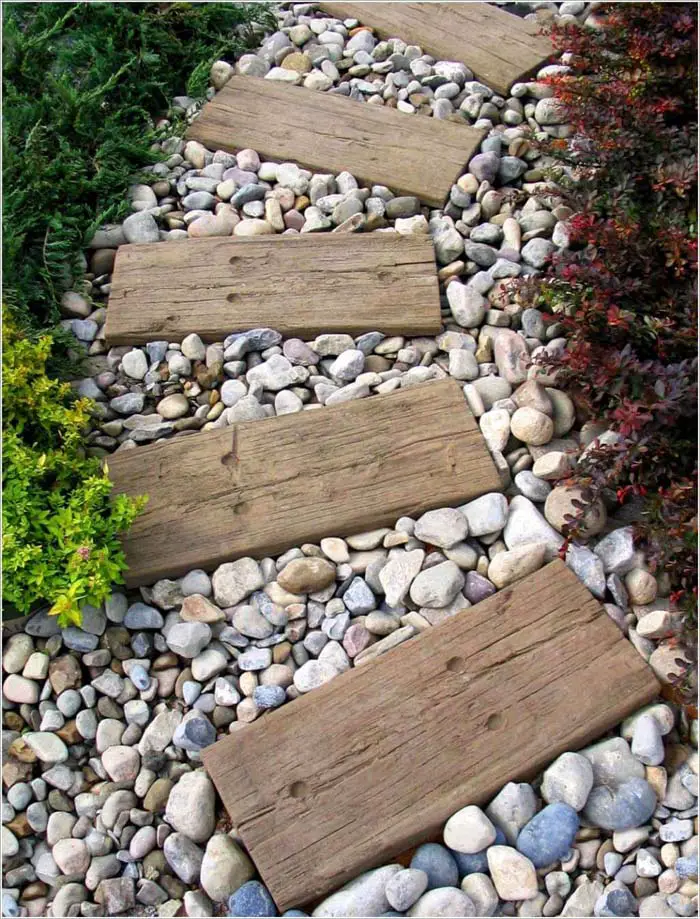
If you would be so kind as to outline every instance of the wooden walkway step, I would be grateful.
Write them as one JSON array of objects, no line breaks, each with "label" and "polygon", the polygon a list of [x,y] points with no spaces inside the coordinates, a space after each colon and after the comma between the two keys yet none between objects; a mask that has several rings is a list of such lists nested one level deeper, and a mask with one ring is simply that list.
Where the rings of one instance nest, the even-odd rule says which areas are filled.
[{"label": "wooden walkway step", "polygon": [[205,341],[222,341],[229,333],[267,325],[287,335],[308,339],[320,333],[344,332],[356,335],[374,329],[388,334],[433,335],[440,331],[440,301],[433,246],[430,238],[389,233],[371,234],[331,234],[259,237],[254,239],[216,238],[119,247],[115,264],[105,330],[109,345],[142,344],[155,340],[178,341],[194,331]]},{"label": "wooden walkway step", "polygon": [[187,137],[202,143],[210,149],[234,150],[252,148],[265,157],[277,161],[292,161],[318,171],[338,173],[347,169],[359,180],[371,184],[382,184],[401,194],[414,195],[429,205],[442,206],[456,180],[479,145],[485,133],[465,125],[419,116],[409,116],[394,109],[364,104],[341,96],[258,78],[236,75],[203,109],[187,131]]},{"label": "wooden walkway step", "polygon": [[651,670],[577,578],[559,560],[370,663],[349,671],[204,750],[201,756],[241,837],[281,911],[308,902],[439,831],[449,816],[467,804],[487,802],[507,781],[527,779],[562,752],[582,747],[657,695],[658,686]]},{"label": "wooden walkway step", "polygon": [[501,491],[500,478],[458,384],[453,380],[443,380],[339,405],[263,420],[242,423],[218,431],[188,435],[163,443],[120,452],[110,457],[108,467],[117,492],[149,495],[148,504],[125,538],[128,586],[147,584],[165,576],[179,576],[194,568],[209,568],[241,556],[275,554],[300,543],[317,541],[330,534],[344,536],[392,524],[403,514],[415,515],[435,507],[464,502],[489,491]]},{"label": "wooden walkway step", "polygon": [[458,61],[467,65],[477,78],[501,95],[507,95],[513,83],[521,80],[543,65],[553,53],[552,40],[540,34],[540,24],[527,21],[487,3],[475,2],[452,3],[448,2],[320,2],[320,7],[335,18],[353,18],[370,27],[382,38],[397,37],[420,46],[423,50],[440,60]]}]

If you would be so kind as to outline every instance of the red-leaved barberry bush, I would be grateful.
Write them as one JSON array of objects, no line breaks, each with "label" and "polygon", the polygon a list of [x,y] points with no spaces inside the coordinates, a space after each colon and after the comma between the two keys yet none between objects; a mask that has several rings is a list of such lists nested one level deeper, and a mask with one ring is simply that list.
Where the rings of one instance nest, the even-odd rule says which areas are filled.
[{"label": "red-leaved barberry bush", "polygon": [[[519,300],[549,312],[565,325],[569,349],[558,359],[547,358],[547,368],[574,399],[580,421],[600,422],[600,430],[612,432],[580,462],[572,481],[584,487],[585,500],[601,497],[620,504],[633,500],[643,509],[636,530],[656,573],[667,572],[674,600],[685,612],[690,631],[696,626],[697,572],[697,149],[697,10],[693,3],[609,3],[595,11],[603,27],[555,26],[554,41],[571,71],[548,78],[556,96],[566,108],[573,132],[566,140],[551,138],[543,141],[544,150],[556,161],[551,174],[564,189],[571,210],[569,250],[557,255],[543,276],[520,284]],[[571,518],[567,536],[581,536],[579,520]]]}]

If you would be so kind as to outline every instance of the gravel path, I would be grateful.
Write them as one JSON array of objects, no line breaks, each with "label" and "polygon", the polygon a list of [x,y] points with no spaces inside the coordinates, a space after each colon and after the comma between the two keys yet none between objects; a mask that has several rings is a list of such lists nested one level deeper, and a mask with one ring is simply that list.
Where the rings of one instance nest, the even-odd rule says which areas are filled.
[{"label": "gravel path", "polygon": [[[89,354],[90,375],[74,385],[98,403],[88,447],[96,456],[248,420],[309,410],[450,376],[458,379],[501,473],[505,491],[346,539],[329,535],[317,545],[294,546],[278,558],[244,559],[128,593],[115,592],[102,609],[85,608],[83,627],[63,629],[41,612],[5,644],[3,656],[3,914],[12,915],[276,916],[276,912],[200,766],[200,749],[353,667],[384,653],[536,569],[557,553],[576,492],[561,484],[589,445],[611,434],[577,420],[572,402],[531,360],[566,347],[560,325],[534,309],[523,310],[509,291],[508,279],[535,274],[568,243],[567,210],[542,158],[524,136],[529,129],[564,139],[569,132],[547,86],[537,80],[513,87],[511,98],[498,98],[461,64],[436,61],[398,39],[383,42],[297,4],[279,13],[280,30],[236,64],[239,71],[398,108],[411,117],[457,118],[491,131],[440,211],[381,187],[362,188],[352,175],[314,175],[293,163],[269,164],[250,149],[232,156],[171,135],[163,123],[162,162],[151,168],[153,183],[131,188],[132,214],[121,225],[98,230],[85,261],[85,284],[63,296],[65,320]],[[689,916],[697,912],[697,723],[671,703],[661,701],[624,722],[611,736],[584,750],[563,754],[530,784],[510,783],[483,809],[467,804],[447,822],[441,841],[418,848],[409,866],[383,865],[317,905],[313,915],[517,916]],[[107,350],[101,331],[116,248],[121,244],[193,237],[332,231],[421,233],[432,237],[439,266],[444,329],[436,338],[324,335],[307,342],[261,328],[207,346],[198,338]],[[588,544],[572,547],[566,560],[664,683],[685,667],[673,643],[680,626],[665,578],[650,574],[627,526],[601,503],[588,511]],[[212,70],[213,87],[223,86],[234,67],[219,61]],[[585,3],[567,2],[557,15],[587,17]],[[556,5],[545,2],[538,16],[552,16]],[[193,115],[192,99],[175,103]]]}]

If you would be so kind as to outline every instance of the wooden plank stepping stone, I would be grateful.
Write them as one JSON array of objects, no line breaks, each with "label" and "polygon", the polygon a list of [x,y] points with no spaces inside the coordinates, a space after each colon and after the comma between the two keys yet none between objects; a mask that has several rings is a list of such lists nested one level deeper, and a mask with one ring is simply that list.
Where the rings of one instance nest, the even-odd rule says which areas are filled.
[{"label": "wooden plank stepping stone", "polygon": [[465,502],[483,493],[502,490],[499,476],[457,381],[445,380],[316,410],[239,424],[224,429],[180,437],[162,443],[114,453],[107,464],[117,492],[150,496],[144,512],[138,517],[124,540],[130,586],[150,583],[162,577],[177,577],[194,568],[209,568],[241,556],[275,554],[300,543],[317,541],[329,534],[344,536],[392,524],[403,514],[418,514],[435,507]]},{"label": "wooden plank stepping stone", "polygon": [[484,803],[507,782],[528,779],[562,752],[584,746],[656,696],[659,687],[650,669],[597,602],[562,561],[556,560],[540,571],[364,665],[354,668],[204,750],[201,757],[240,835],[280,910],[301,905],[334,889],[366,868],[389,862],[398,853],[438,833],[445,821],[464,805]]},{"label": "wooden plank stepping stone", "polygon": [[554,52],[550,39],[539,34],[541,27],[539,23],[524,20],[489,4],[477,2],[460,3],[382,2],[320,2],[320,7],[332,16],[340,19],[353,18],[370,27],[382,38],[397,37],[420,46],[426,52],[441,60],[458,61],[467,65],[477,78],[502,95],[507,95],[512,85],[543,65]]},{"label": "wooden plank stepping stone", "polygon": [[428,236],[405,236],[397,233],[353,234],[328,234],[289,236],[265,236],[252,239],[216,238],[119,247],[115,263],[105,331],[109,345],[142,344],[155,340],[178,341],[194,331],[205,341],[221,341],[232,332],[265,326],[281,331],[284,335],[311,338],[320,333],[341,332],[357,334],[372,330],[404,335],[436,335],[441,327],[439,293],[433,245]]},{"label": "wooden plank stepping stone", "polygon": [[481,142],[484,132],[462,124],[424,117],[412,117],[391,108],[363,104],[341,96],[259,78],[235,75],[203,109],[187,131],[187,138],[201,142],[210,149],[233,151],[251,147],[269,160],[293,162],[324,173],[348,170],[358,179],[369,184],[383,184],[402,194],[415,195],[428,205],[442,206],[452,186]]}]

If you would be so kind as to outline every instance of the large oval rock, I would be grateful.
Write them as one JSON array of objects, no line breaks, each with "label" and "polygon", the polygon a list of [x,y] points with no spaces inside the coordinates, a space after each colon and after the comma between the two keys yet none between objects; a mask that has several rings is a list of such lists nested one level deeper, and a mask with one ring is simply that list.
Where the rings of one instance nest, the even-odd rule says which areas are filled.
[{"label": "large oval rock", "polygon": [[385,891],[389,880],[404,867],[399,864],[392,864],[362,874],[322,901],[312,913],[312,917],[327,917],[327,919],[354,919],[354,917],[377,916],[388,911],[390,907]]},{"label": "large oval rock", "polygon": [[622,830],[640,826],[650,819],[656,807],[656,794],[647,781],[641,778],[633,778],[623,783],[615,790],[602,786],[594,787],[588,798],[584,811],[585,818],[593,824],[608,830]]},{"label": "large oval rock", "polygon": [[201,867],[200,882],[206,893],[216,902],[224,901],[232,894],[255,875],[255,868],[249,857],[229,835],[216,834],[210,839],[207,845]]},{"label": "large oval rock", "polygon": [[591,504],[584,500],[582,489],[576,486],[567,486],[562,485],[554,487],[546,499],[544,511],[546,520],[561,533],[567,522],[567,516],[576,516],[581,512],[574,502],[578,502],[589,505],[583,515],[582,535],[589,537],[598,534],[605,526],[608,517],[605,508],[600,498]]},{"label": "large oval rock", "polygon": [[165,812],[165,818],[176,831],[182,833],[196,843],[202,843],[208,840],[213,834],[216,822],[215,813],[215,793],[213,784],[205,772],[201,770],[183,774],[170,793]]},{"label": "large oval rock", "polygon": [[548,805],[531,819],[518,835],[517,848],[522,854],[526,855],[537,868],[541,868],[566,858],[567,854],[575,839],[580,824],[577,813],[569,804],[559,802]]},{"label": "large oval rock", "polygon": [[306,594],[322,590],[335,580],[335,566],[327,560],[316,557],[294,559],[278,574],[277,581],[281,587],[295,594]]}]

